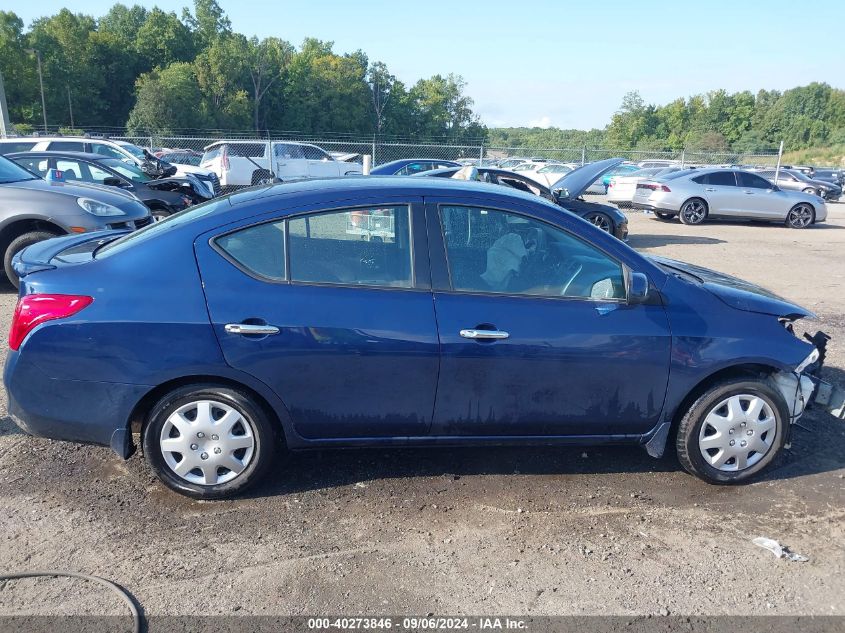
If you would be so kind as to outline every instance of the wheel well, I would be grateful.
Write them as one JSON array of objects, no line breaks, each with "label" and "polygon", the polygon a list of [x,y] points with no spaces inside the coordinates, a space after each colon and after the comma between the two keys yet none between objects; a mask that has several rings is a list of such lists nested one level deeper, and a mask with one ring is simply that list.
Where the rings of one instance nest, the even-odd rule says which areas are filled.
[{"label": "wheel well", "polygon": [[709,215],[709,205],[707,201],[703,198],[699,196],[692,196],[686,200],[680,205],[679,209],[682,209],[684,205],[693,200],[697,200],[703,203],[705,207],[705,212]]},{"label": "wheel well", "polygon": [[253,389],[237,381],[217,376],[197,375],[182,377],[168,381],[154,388],[145,395],[141,399],[134,407],[128,422],[128,428],[131,433],[141,433],[148,415],[157,402],[166,394],[178,388],[194,384],[210,384],[237,389],[246,393],[253,398],[269,417],[271,421],[275,421],[279,430],[279,437],[284,439],[284,430],[277,414],[264,397]]},{"label": "wheel well", "polygon": [[685,397],[673,413],[671,430],[673,437],[681,419],[691,405],[713,384],[730,378],[753,377],[763,375],[768,376],[778,372],[778,368],[769,365],[748,363],[725,368],[710,375],[698,383]]},{"label": "wheel well", "polygon": [[44,231],[53,233],[57,235],[65,235],[67,232],[59,226],[49,221],[36,219],[25,219],[12,222],[5,227],[0,232],[0,251],[5,251],[7,245],[20,236],[31,231]]}]

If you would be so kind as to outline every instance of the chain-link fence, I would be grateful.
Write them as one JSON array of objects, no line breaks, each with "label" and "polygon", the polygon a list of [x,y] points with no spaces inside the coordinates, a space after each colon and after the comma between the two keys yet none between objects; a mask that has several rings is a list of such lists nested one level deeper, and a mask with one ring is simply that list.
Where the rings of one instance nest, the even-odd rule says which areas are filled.
[{"label": "chain-link fence", "polygon": [[758,166],[775,165],[778,157],[777,150],[759,153],[693,151],[684,149],[673,151],[652,151],[589,147],[549,148],[527,147],[499,147],[480,144],[462,144],[427,142],[409,142],[374,139],[336,139],[305,136],[266,137],[233,135],[224,137],[182,136],[112,136],[116,140],[124,140],[150,149],[184,149],[202,153],[208,145],[222,140],[241,141],[294,141],[312,143],[337,157],[359,162],[364,155],[370,155],[374,166],[396,160],[425,158],[490,164],[510,158],[519,158],[582,164],[607,158],[619,157],[634,163],[649,162],[656,163],[663,162],[687,165],[751,165]]},{"label": "chain-link fence", "polygon": [[[209,144],[226,140],[235,141],[293,141],[310,143],[319,146],[337,158],[361,163],[364,155],[371,155],[373,166],[400,159],[425,158],[491,164],[510,158],[536,159],[581,164],[606,158],[619,157],[634,163],[672,163],[686,165],[726,165],[771,166],[777,164],[778,149],[750,153],[736,152],[711,152],[689,149],[666,151],[631,150],[608,147],[496,147],[480,142],[457,143],[438,140],[420,141],[397,138],[364,137],[339,134],[314,135],[297,132],[269,132],[263,134],[221,130],[181,131],[177,134],[129,135],[125,130],[114,128],[94,128],[86,131],[88,135],[126,141],[151,150],[174,149],[188,150],[201,154]],[[65,135],[82,132],[61,129]]]}]

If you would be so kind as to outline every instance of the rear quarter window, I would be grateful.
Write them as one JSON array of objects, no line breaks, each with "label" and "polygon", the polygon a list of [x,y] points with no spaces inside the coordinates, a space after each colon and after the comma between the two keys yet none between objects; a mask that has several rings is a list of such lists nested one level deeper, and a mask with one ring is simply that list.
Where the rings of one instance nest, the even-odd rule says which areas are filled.
[{"label": "rear quarter window", "polygon": [[34,142],[11,142],[0,144],[0,155],[5,155],[11,153],[29,151],[35,147],[36,143]]},{"label": "rear quarter window", "polygon": [[278,221],[249,227],[220,237],[215,240],[215,245],[228,259],[240,267],[257,276],[273,280],[281,281],[285,280],[285,246],[284,221]]}]

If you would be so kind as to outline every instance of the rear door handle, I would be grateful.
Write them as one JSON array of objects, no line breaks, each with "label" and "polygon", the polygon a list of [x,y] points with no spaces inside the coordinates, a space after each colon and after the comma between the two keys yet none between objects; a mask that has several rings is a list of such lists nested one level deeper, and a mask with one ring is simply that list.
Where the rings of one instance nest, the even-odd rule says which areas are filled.
[{"label": "rear door handle", "polygon": [[459,336],[470,339],[506,339],[509,337],[509,333],[505,331],[493,330],[467,329],[462,329]]},{"label": "rear door handle", "polygon": [[245,324],[239,323],[237,324],[226,324],[224,329],[228,333],[242,335],[273,335],[279,333],[279,328],[271,325],[265,325]]}]

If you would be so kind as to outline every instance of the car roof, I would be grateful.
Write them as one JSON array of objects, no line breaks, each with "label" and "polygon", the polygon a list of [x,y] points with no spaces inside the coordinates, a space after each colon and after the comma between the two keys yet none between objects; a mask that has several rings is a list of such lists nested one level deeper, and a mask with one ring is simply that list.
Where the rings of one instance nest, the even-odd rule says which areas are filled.
[{"label": "car roof", "polygon": [[[430,178],[410,176],[346,176],[344,177],[317,179],[307,179],[245,189],[230,195],[229,199],[232,206],[278,198],[314,194],[366,196],[378,195],[395,196],[399,195],[418,196],[432,196],[461,194],[462,197],[470,197],[476,194],[486,196],[504,196],[534,203],[545,203],[544,199],[535,195],[509,188],[493,186],[489,183],[439,178]],[[553,208],[558,209],[555,205],[548,203]]]},{"label": "car roof", "polygon": [[29,156],[36,157],[40,156],[47,157],[58,157],[63,156],[80,160],[85,160],[94,162],[98,162],[105,159],[120,160],[113,157],[107,156],[100,154],[88,152],[56,151],[44,150],[37,151],[16,152],[7,154],[7,157],[24,157]]}]

